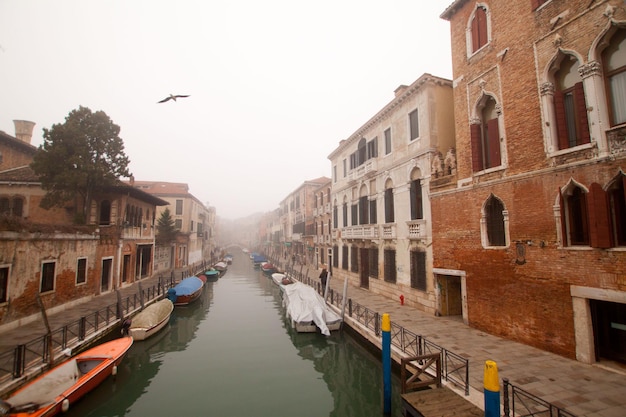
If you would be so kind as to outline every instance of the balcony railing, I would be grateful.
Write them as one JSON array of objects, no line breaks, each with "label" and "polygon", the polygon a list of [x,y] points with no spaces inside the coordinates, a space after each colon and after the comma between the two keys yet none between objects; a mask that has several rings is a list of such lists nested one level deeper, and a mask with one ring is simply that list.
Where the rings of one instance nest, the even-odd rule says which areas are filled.
[{"label": "balcony railing", "polygon": [[348,239],[377,239],[379,235],[378,225],[360,225],[358,226],[352,226],[344,228],[341,233],[341,237]]},{"label": "balcony railing", "polygon": [[426,238],[426,220],[422,219],[414,220],[406,222],[409,230],[409,239],[413,239],[417,240]]},{"label": "balcony railing", "polygon": [[388,224],[385,224],[381,226],[382,232],[382,238],[385,239],[395,239],[396,237],[396,224],[392,223]]},{"label": "balcony railing", "polygon": [[350,172],[350,180],[356,180],[369,177],[377,173],[377,159],[370,159],[358,167],[354,169]]}]

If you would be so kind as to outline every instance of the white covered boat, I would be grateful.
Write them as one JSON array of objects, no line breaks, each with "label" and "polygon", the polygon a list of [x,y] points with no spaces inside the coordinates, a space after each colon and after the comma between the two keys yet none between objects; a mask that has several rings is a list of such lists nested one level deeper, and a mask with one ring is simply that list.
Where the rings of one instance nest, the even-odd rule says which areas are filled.
[{"label": "white covered boat", "polygon": [[142,311],[132,318],[129,333],[132,338],[138,341],[146,339],[156,333],[168,324],[172,312],[174,308],[173,304],[169,299],[165,298],[157,302],[148,306]]},{"label": "white covered boat", "polygon": [[321,296],[311,287],[296,281],[288,285],[280,285],[283,292],[283,302],[285,306],[287,316],[290,320],[293,328],[300,332],[316,332],[318,328],[322,334],[329,336],[331,331],[335,330],[339,330],[342,322],[342,317],[329,307]]}]

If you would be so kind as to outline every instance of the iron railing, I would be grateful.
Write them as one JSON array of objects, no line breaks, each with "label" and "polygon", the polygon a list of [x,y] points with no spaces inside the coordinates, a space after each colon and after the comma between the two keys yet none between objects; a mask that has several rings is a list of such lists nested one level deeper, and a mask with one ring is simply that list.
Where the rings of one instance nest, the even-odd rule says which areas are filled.
[{"label": "iron railing", "polygon": [[87,316],[82,317],[59,328],[54,330],[50,333],[36,338],[24,344],[17,345],[12,349],[0,353],[0,387],[13,379],[20,378],[30,372],[47,366],[50,362],[51,357],[56,358],[63,356],[65,349],[74,347],[98,333],[118,324],[122,318],[134,312],[143,306],[144,302],[158,298],[174,285],[172,275],[169,280],[159,277],[158,283],[144,289],[139,284],[139,292],[129,295],[124,299],[109,305]]},{"label": "iron railing", "polygon": [[[464,390],[465,395],[469,395],[469,360],[440,346],[392,321],[391,324],[391,344],[409,357],[433,354],[441,355],[442,376],[445,380],[459,387]],[[381,314],[362,305],[348,297],[346,301],[347,315],[355,320],[369,330],[382,339],[381,327],[383,318]],[[304,274],[300,265],[300,271],[287,263],[286,274],[316,289],[321,294],[323,290],[319,280],[310,278],[308,268]],[[327,295],[327,302],[341,310],[344,305],[344,295],[330,288]]]},{"label": "iron railing", "polygon": [[517,416],[522,417],[576,417],[575,415],[528,392],[517,386],[510,384],[508,378],[503,378],[503,403],[505,417]]}]

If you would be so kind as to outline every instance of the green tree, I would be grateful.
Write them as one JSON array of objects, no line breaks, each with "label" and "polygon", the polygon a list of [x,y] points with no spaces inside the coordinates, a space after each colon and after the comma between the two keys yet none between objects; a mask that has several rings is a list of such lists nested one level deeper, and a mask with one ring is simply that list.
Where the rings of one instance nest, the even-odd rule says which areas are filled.
[{"label": "green tree", "polygon": [[167,244],[175,240],[177,230],[175,226],[175,222],[170,213],[169,208],[166,207],[164,211],[161,214],[157,222],[156,236],[155,236],[157,244]]},{"label": "green tree", "polygon": [[42,208],[63,207],[71,200],[77,199],[77,223],[83,223],[87,217],[87,210],[95,192],[104,187],[116,184],[120,177],[130,177],[128,166],[130,162],[124,151],[124,144],[119,136],[120,128],[102,111],[92,112],[89,108],[81,106],[76,110],[72,110],[66,118],[64,124],[55,124],[49,129],[44,128],[44,142],[35,154],[31,167],[38,176],[46,193],[40,204]]}]

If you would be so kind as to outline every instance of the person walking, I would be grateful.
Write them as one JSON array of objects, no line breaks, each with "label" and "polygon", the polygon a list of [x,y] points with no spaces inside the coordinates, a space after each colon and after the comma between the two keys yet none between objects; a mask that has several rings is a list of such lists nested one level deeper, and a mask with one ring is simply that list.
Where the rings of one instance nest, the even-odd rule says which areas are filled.
[{"label": "person walking", "polygon": [[325,265],[322,265],[322,270],[319,276],[322,286],[322,291],[325,291],[327,282],[328,272]]}]

